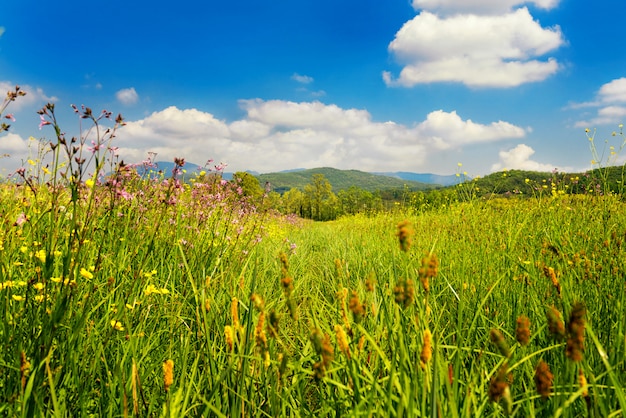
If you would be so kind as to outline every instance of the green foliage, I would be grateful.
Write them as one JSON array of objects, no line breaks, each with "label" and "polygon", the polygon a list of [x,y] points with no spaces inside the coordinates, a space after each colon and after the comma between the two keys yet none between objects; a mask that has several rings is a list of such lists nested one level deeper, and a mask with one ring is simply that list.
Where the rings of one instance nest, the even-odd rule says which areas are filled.
[{"label": "green foliage", "polygon": [[414,181],[403,180],[387,176],[371,174],[356,170],[340,170],[332,168],[316,168],[289,172],[262,174],[258,176],[261,183],[269,182],[273,190],[283,193],[293,188],[304,190],[304,188],[310,181],[313,175],[321,174],[328,180],[332,187],[336,192],[355,186],[367,191],[374,192],[380,190],[396,188],[401,189],[406,185],[413,190],[424,190],[434,187],[431,185]]}]

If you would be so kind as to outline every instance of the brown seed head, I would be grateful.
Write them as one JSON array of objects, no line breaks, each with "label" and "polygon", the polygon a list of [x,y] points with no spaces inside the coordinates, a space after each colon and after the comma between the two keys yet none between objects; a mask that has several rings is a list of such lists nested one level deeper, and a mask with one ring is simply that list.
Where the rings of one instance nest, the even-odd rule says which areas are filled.
[{"label": "brown seed head", "polygon": [[499,402],[502,398],[509,387],[509,384],[507,380],[507,364],[505,363],[491,379],[490,382],[488,395],[490,400],[493,402]]},{"label": "brown seed head", "polygon": [[365,313],[365,305],[360,302],[357,292],[353,291],[350,299],[348,307],[352,313],[355,323],[359,323],[362,318],[364,317]]},{"label": "brown seed head", "polygon": [[431,359],[432,355],[432,335],[429,329],[424,330],[423,345],[420,357],[422,368],[425,368]]},{"label": "brown seed head", "polygon": [[558,340],[562,340],[565,336],[565,328],[561,313],[553,306],[546,311],[546,315],[548,324],[548,329],[550,333],[554,338]]},{"label": "brown seed head", "polygon": [[407,219],[397,224],[397,229],[398,229],[396,234],[399,240],[400,249],[404,252],[408,252],[410,248],[412,241],[413,231],[410,223]]},{"label": "brown seed head", "polygon": [[529,343],[530,339],[530,320],[528,317],[521,315],[523,316],[518,317],[516,323],[516,340],[521,344],[519,345],[525,346]]},{"label": "brown seed head", "polygon": [[490,330],[490,338],[493,344],[497,347],[501,354],[505,357],[510,357],[510,351],[507,343],[502,333],[494,328]]},{"label": "brown seed head", "polygon": [[584,304],[580,302],[577,302],[573,304],[567,327],[566,356],[576,363],[583,359],[584,343],[585,319],[586,309]]},{"label": "brown seed head", "polygon": [[536,388],[537,393],[541,395],[545,399],[551,396],[553,384],[554,377],[550,370],[548,364],[541,360],[537,366],[534,377]]}]

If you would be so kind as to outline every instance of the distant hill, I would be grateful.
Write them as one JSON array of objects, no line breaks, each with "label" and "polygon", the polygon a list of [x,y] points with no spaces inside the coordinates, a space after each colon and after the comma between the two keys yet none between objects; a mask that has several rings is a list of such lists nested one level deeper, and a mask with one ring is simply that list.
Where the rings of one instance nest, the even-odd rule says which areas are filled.
[{"label": "distant hill", "polygon": [[[368,191],[395,189],[407,187],[411,190],[426,190],[458,183],[458,178],[454,175],[446,176],[405,172],[370,173],[357,170],[342,170],[326,167],[321,168],[307,169],[298,168],[274,173],[259,174],[251,171],[247,171],[258,178],[262,185],[269,181],[273,190],[282,193],[292,188],[302,189],[311,182],[313,174],[323,174],[331,184],[334,192],[355,186]],[[169,179],[175,163],[166,161],[158,161],[155,168],[149,168],[147,173],[142,167],[137,167],[137,172],[141,175],[158,175],[162,172],[165,177]],[[187,161],[183,168],[186,172],[183,177],[188,180],[205,168]],[[234,174],[230,172],[225,172],[221,174],[225,180],[231,180]]]},{"label": "distant hill", "polygon": [[455,185],[459,183],[459,178],[455,174],[451,175],[439,175],[427,173],[399,172],[381,172],[379,173],[375,173],[373,174],[383,175],[400,179],[405,180],[418,181],[416,182],[438,185],[444,186],[448,186]]},{"label": "distant hill", "polygon": [[314,174],[322,174],[329,182],[332,186],[334,192],[347,189],[353,185],[365,190],[372,191],[407,187],[412,190],[424,190],[433,188],[433,185],[422,182],[384,175],[374,174],[356,170],[342,170],[325,167],[323,168],[318,168],[275,173],[261,174],[257,176],[261,184],[268,182],[271,184],[273,190],[282,193],[293,188],[303,189],[306,185],[310,183]]}]

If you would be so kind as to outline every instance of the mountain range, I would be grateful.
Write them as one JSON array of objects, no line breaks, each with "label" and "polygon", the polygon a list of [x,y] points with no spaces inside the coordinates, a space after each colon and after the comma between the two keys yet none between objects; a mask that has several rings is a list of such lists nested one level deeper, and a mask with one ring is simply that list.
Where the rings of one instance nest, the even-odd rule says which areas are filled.
[{"label": "mountain range", "polygon": [[[355,186],[365,190],[372,191],[407,187],[412,190],[423,190],[452,185],[459,183],[456,175],[439,175],[427,173],[417,173],[400,171],[396,172],[378,172],[372,173],[356,170],[343,170],[327,167],[304,169],[299,168],[273,173],[260,174],[252,171],[247,171],[259,179],[260,184],[270,183],[272,190],[282,193],[292,188],[303,189],[305,185],[310,183],[314,174],[322,174],[331,184],[335,192]],[[170,177],[174,166],[172,162],[160,161],[155,163],[156,168],[146,169],[138,166],[137,170],[140,175],[163,173],[164,177]],[[187,162],[183,168],[183,174],[186,179],[193,178],[194,174],[206,169],[196,164]],[[222,175],[224,179],[228,180],[232,179],[233,173],[225,171]]]}]

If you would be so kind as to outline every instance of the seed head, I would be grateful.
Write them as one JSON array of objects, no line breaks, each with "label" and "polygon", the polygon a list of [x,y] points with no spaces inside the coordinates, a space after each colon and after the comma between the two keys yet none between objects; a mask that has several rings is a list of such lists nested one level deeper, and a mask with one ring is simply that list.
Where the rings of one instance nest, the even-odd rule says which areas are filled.
[{"label": "seed head", "polygon": [[166,392],[168,392],[171,385],[172,385],[173,381],[173,374],[174,364],[173,360],[169,359],[163,363],[163,370],[164,388]]},{"label": "seed head", "polygon": [[400,279],[398,283],[393,290],[396,302],[405,308],[413,304],[415,297],[415,291],[413,281],[409,279]]},{"label": "seed head", "polygon": [[578,378],[578,383],[581,389],[583,389],[582,396],[587,398],[588,394],[588,390],[587,386],[588,386],[587,380],[582,369],[579,369]]},{"label": "seed head", "polygon": [[530,339],[530,320],[528,317],[521,315],[523,316],[518,317],[516,323],[516,340],[521,344],[519,345],[525,346],[529,343]]},{"label": "seed head", "polygon": [[359,301],[359,297],[356,291],[353,291],[348,306],[353,315],[354,322],[358,324],[365,314],[365,305]]},{"label": "seed head", "polygon": [[488,392],[489,398],[492,402],[498,402],[502,399],[505,394],[509,389],[509,384],[507,378],[507,365],[505,362],[501,367],[496,374],[491,378]]},{"label": "seed head", "polygon": [[548,324],[548,329],[550,333],[554,338],[558,340],[562,340],[565,336],[565,328],[561,313],[553,306],[546,311],[546,313]]},{"label": "seed head", "polygon": [[557,291],[558,295],[561,296],[561,286],[556,274],[555,270],[551,267],[545,266],[544,264],[543,268],[544,276],[549,279],[550,279],[553,285]]},{"label": "seed head", "polygon": [[398,229],[396,234],[399,240],[400,249],[404,252],[408,252],[412,243],[413,230],[409,221],[405,220],[398,223],[397,228]]},{"label": "seed head", "polygon": [[424,332],[422,349],[420,357],[422,369],[424,369],[431,359],[432,355],[432,335],[429,329],[426,329]]},{"label": "seed head", "polygon": [[228,325],[227,324],[224,328],[224,330],[225,340],[228,347],[229,351],[233,351],[234,339],[234,330],[232,326]]},{"label": "seed head", "polygon": [[334,329],[336,335],[337,343],[341,351],[349,358],[351,356],[348,338],[344,329],[341,325],[335,325]]},{"label": "seed head", "polygon": [[536,388],[537,393],[541,395],[545,399],[551,396],[552,389],[554,376],[551,372],[548,364],[541,360],[537,366],[534,377]]},{"label": "seed head", "polygon": [[568,335],[566,343],[566,356],[576,363],[583,359],[584,343],[585,319],[586,309],[584,304],[580,302],[577,302],[573,304],[567,327],[567,331]]},{"label": "seed head", "polygon": [[490,338],[493,344],[497,347],[501,354],[505,357],[510,357],[510,351],[507,343],[502,333],[494,328],[490,330]]}]

